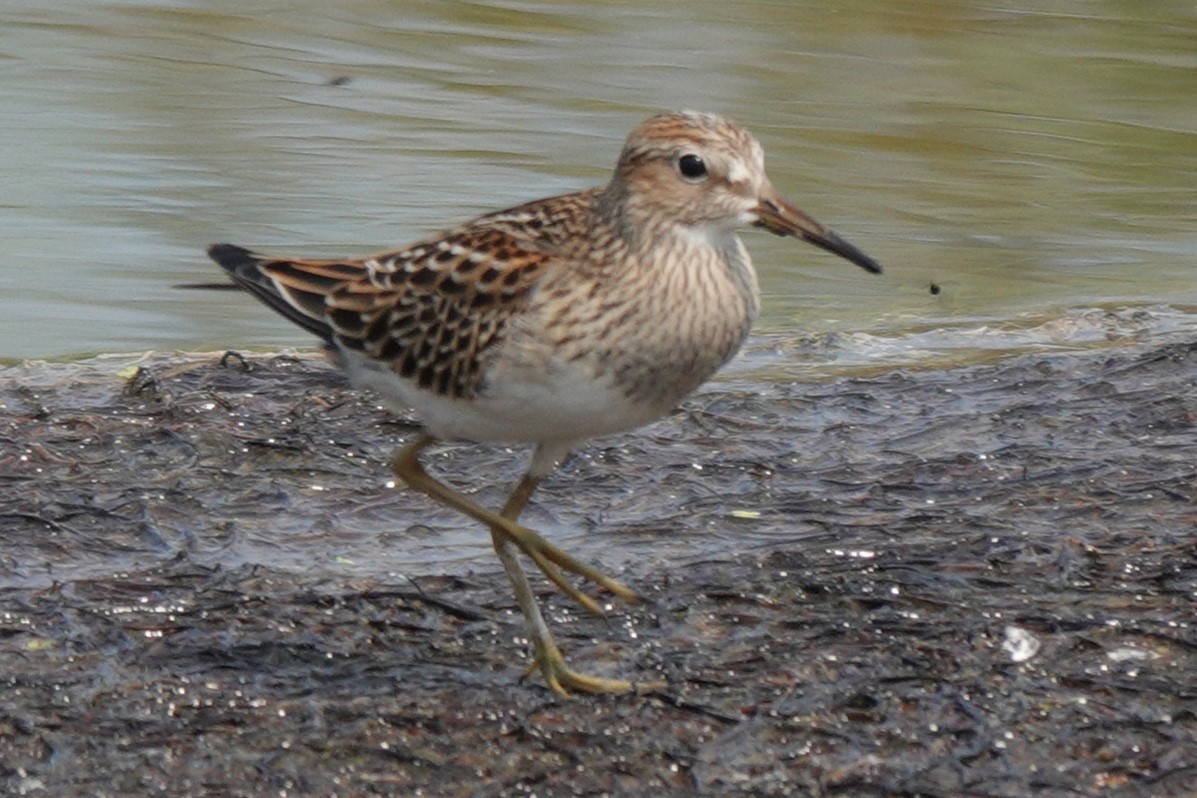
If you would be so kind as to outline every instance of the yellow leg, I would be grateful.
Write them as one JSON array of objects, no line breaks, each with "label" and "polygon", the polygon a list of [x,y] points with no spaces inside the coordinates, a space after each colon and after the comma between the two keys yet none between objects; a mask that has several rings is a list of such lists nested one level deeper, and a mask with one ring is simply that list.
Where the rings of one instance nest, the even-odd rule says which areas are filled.
[{"label": "yellow leg", "polygon": [[518,551],[526,552],[553,583],[588,609],[601,614],[599,607],[592,599],[564,579],[561,569],[580,575],[627,600],[635,601],[638,597],[630,588],[573,558],[516,521],[539,483],[539,479],[526,475],[516,487],[498,514],[481,507],[427,474],[419,462],[419,454],[435,439],[425,434],[403,448],[394,459],[394,472],[409,485],[439,501],[490,526],[495,550],[506,571],[532,636],[534,645],[534,660],[529,671],[539,669],[552,690],[565,696],[573,692],[617,693],[664,688],[664,683],[642,683],[588,676],[578,673],[567,666],[540,611],[526,574],[518,558]]},{"label": "yellow leg", "polygon": [[[639,601],[638,595],[630,588],[566,553],[546,540],[534,531],[516,523],[513,519],[484,508],[427,474],[419,460],[419,454],[435,440],[427,434],[423,434],[398,452],[393,463],[394,473],[411,487],[489,526],[531,557],[551,581],[589,610],[601,616],[602,612],[597,603],[565,580],[558,569],[572,572],[615,594],[627,602]],[[526,485],[522,482],[507,502],[516,515],[522,510],[537,483]]]}]

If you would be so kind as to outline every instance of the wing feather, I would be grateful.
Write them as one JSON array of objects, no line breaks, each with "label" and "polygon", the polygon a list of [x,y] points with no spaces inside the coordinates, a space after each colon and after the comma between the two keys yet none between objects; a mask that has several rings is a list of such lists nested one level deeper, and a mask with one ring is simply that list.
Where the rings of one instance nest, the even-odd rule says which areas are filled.
[{"label": "wing feather", "polygon": [[275,258],[226,244],[213,245],[208,254],[241,285],[284,316],[327,340],[390,363],[395,372],[438,394],[469,398],[481,385],[484,353],[501,339],[508,320],[526,306],[530,292],[547,269],[562,261],[549,247],[540,248],[536,237],[529,239],[518,226],[490,223],[464,227],[441,238],[420,243],[406,249],[363,259],[324,260]]}]

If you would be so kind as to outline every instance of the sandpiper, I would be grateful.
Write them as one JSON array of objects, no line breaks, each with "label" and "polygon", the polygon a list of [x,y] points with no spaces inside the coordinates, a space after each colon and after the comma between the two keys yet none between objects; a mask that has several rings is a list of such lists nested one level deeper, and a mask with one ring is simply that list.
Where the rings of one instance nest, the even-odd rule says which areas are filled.
[{"label": "sandpiper", "polygon": [[[751,260],[736,231],[748,225],[803,239],[878,274],[878,263],[794,206],[776,191],[765,174],[763,148],[747,130],[714,114],[681,112],[653,115],[629,134],[609,183],[601,187],[544,199],[486,215],[401,249],[363,258],[316,260],[266,256],[229,244],[212,245],[208,254],[242,286],[278,312],[327,341],[355,384],[371,389],[393,410],[415,409],[426,430],[396,453],[392,469],[407,485],[487,525],[531,634],[533,663],[556,693],[633,691],[660,685],[577,673],[566,664],[540,610],[519,557],[524,553],[555,586],[592,612],[601,613],[598,603],[564,576],[572,573],[630,602],[638,597],[629,587],[564,552],[517,520],[539,483],[576,444],[589,438],[637,427],[664,415],[733,356],[747,336],[758,311],[759,291]],[[431,443],[448,439],[534,445],[530,465],[500,511],[491,511],[426,473],[419,456]]]}]

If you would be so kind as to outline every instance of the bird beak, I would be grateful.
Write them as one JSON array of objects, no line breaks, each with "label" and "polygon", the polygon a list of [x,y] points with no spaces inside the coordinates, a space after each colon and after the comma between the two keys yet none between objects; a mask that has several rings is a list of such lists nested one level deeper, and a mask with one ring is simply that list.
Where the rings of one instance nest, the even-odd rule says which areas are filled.
[{"label": "bird beak", "polygon": [[840,256],[872,273],[882,273],[882,267],[872,258],[793,205],[770,186],[761,195],[756,211],[757,217],[756,226],[762,227],[779,236],[793,236]]}]

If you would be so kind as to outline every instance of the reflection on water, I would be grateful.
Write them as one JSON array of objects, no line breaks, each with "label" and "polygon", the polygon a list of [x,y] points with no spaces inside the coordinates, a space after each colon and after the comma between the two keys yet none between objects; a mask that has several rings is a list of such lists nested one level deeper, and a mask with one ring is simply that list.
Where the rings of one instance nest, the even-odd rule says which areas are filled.
[{"label": "reflection on water", "polygon": [[[693,107],[723,112],[752,128],[767,146],[771,175],[784,193],[888,265],[877,279],[794,242],[749,234],[766,295],[764,331],[832,333],[847,341],[1009,325],[1029,331],[1093,306],[1197,303],[1197,225],[1192,212],[1193,177],[1197,172],[1197,105],[1190,100],[1197,55],[1197,10],[1190,3],[1066,2],[891,4],[873,0],[735,5],[713,2],[551,4],[362,2],[346,6],[301,2],[279,11],[216,12],[179,2],[6,4],[0,180],[6,188],[0,223],[6,258],[0,274],[0,357],[60,357],[93,351],[307,345],[304,335],[239,296],[177,291],[173,284],[219,278],[202,253],[205,244],[222,239],[305,254],[359,252],[394,246],[478,212],[602,181],[627,130],[644,115],[663,108]],[[969,358],[978,337],[945,333],[935,344]]]}]

